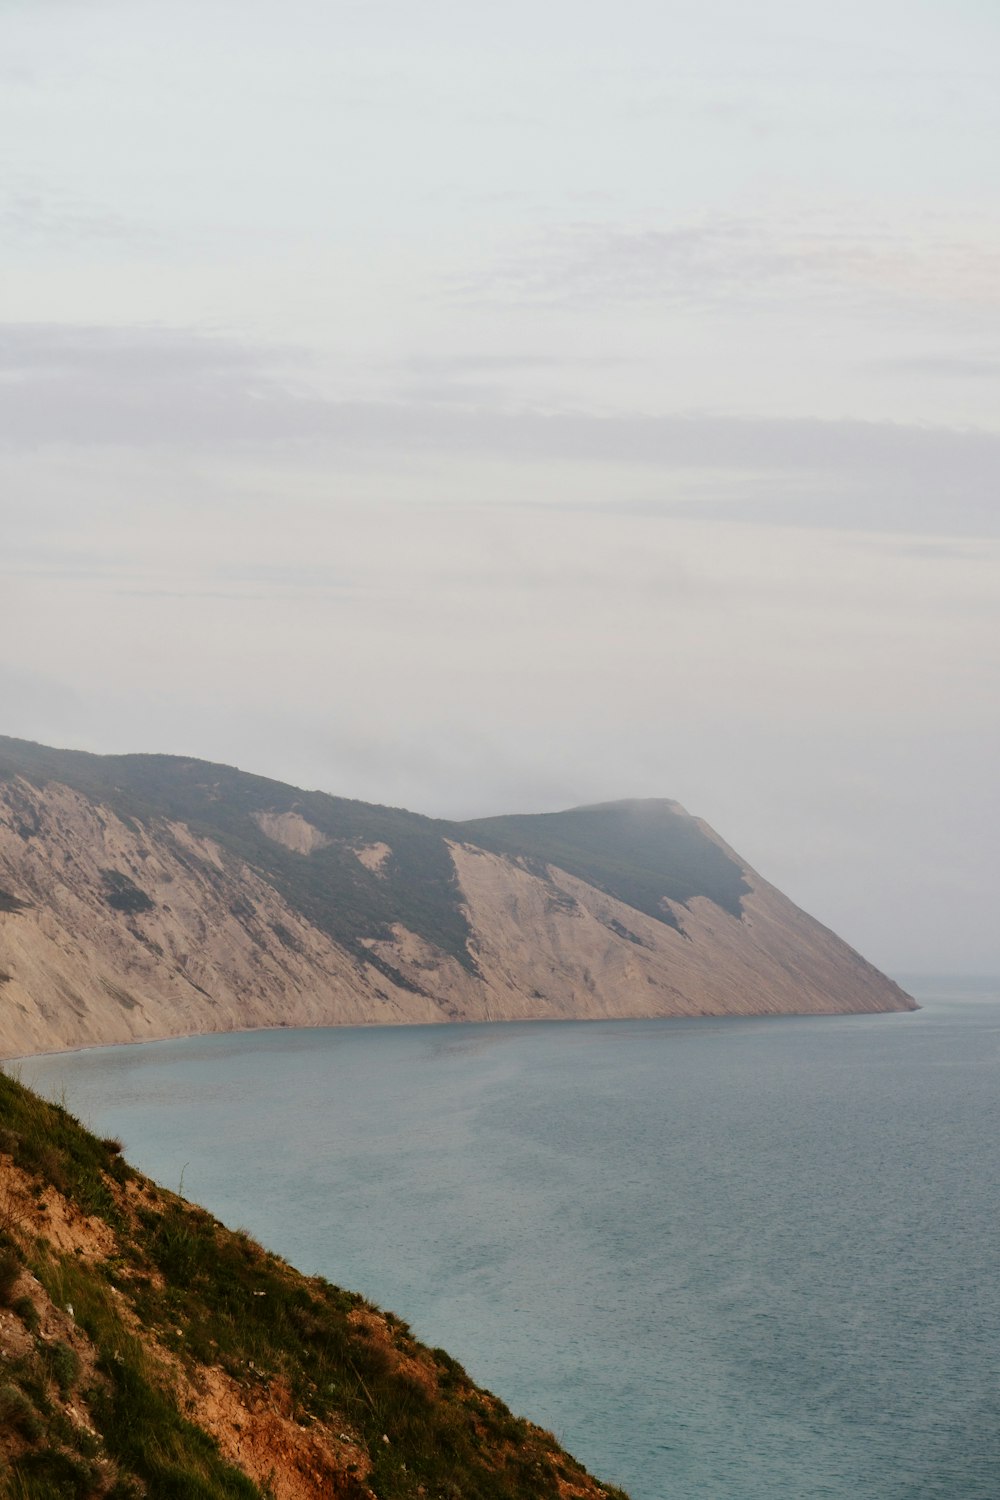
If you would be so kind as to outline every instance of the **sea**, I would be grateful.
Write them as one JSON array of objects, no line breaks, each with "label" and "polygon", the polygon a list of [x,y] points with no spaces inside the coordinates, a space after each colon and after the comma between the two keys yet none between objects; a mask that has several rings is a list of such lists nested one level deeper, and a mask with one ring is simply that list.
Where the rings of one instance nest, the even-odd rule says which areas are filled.
[{"label": "sea", "polygon": [[900,978],[924,1008],[912,1014],[267,1031],[80,1052],[20,1062],[23,1081],[60,1100],[99,1133],[120,1135],[133,1164],[289,1259],[398,1313],[427,1343],[445,1348],[513,1409],[546,1427],[597,1475],[646,1500],[998,1500],[1000,1486],[1000,980]]}]

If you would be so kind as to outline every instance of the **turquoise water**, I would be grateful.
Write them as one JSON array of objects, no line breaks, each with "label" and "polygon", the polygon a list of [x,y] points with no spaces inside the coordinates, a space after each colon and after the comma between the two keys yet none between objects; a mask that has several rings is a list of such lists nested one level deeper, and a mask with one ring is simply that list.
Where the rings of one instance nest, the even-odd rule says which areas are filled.
[{"label": "turquoise water", "polygon": [[23,1063],[24,1081],[66,1095],[68,1106],[103,1133],[119,1133],[136,1165],[258,1237],[307,1272],[320,1272],[397,1311],[428,1342],[445,1347],[512,1406],[548,1427],[595,1472],[626,1487],[636,1500],[806,1500],[995,1500],[1000,1493],[1000,1185],[1000,986],[909,981],[927,1007],[916,1015],[268,1032],[96,1051]]}]

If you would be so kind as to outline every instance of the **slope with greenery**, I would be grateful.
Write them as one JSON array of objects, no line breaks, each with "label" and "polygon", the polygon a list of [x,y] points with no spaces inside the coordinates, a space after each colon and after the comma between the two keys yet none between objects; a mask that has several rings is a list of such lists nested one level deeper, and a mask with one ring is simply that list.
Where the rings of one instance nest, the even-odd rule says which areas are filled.
[{"label": "slope with greenery", "polygon": [[[178,820],[261,873],[299,913],[353,953],[373,962],[366,940],[386,937],[392,924],[398,921],[474,973],[467,922],[446,839],[468,842],[540,865],[553,864],[591,883],[630,906],[675,928],[679,925],[664,900],[682,904],[702,895],[737,917],[747,887],[741,867],[675,804],[663,801],[613,803],[550,814],[498,817],[455,823],[297,788],[219,764],[165,755],[91,755],[0,737],[0,780],[20,775],[38,785],[57,780],[121,815],[150,824]],[[296,812],[329,842],[305,857],[268,838],[256,820],[261,814]],[[357,848],[386,843],[392,854],[376,872],[355,858]]]},{"label": "slope with greenery", "polygon": [[[471,970],[475,967],[467,946],[469,934],[445,837],[451,826],[410,812],[307,791],[223,765],[167,755],[100,756],[60,750],[0,737],[0,780],[20,775],[39,786],[51,781],[67,785],[122,817],[153,826],[172,821],[185,823],[195,834],[215,840],[225,852],[259,872],[296,911],[355,955],[377,963],[363,940],[388,936],[391,924],[398,921]],[[330,842],[305,858],[268,837],[256,820],[261,814],[297,813]],[[357,848],[386,843],[392,854],[377,872],[366,868],[355,855]]]},{"label": "slope with greenery", "polygon": [[464,825],[470,840],[497,851],[556,866],[604,890],[631,907],[675,927],[679,925],[664,900],[686,905],[693,897],[704,896],[735,917],[740,917],[742,897],[750,890],[741,866],[704,832],[697,821],[672,802],[657,800],[600,804],[551,814],[503,816],[473,821]]},{"label": "slope with greenery", "polygon": [[477,1388],[449,1355],[417,1344],[404,1323],[318,1278],[305,1278],[240,1232],[230,1232],[208,1214],[149,1183],[124,1162],[118,1141],[95,1139],[59,1105],[46,1103],[7,1075],[0,1075],[0,1488],[4,1500],[229,1500],[305,1500],[326,1495],[351,1500],[597,1500],[622,1494],[594,1481],[548,1434],[511,1414],[500,1400]]}]

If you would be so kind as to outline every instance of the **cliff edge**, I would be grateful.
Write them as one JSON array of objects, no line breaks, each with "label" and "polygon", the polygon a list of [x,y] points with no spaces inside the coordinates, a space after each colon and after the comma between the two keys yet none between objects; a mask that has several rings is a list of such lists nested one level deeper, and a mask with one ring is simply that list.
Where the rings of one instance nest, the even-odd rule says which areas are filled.
[{"label": "cliff edge", "polygon": [[908,995],[759,876],[705,824],[672,801],[621,802],[548,814],[453,823],[295,788],[212,763],[167,756],[90,756],[0,738],[0,1056],[250,1027],[906,1010],[916,1008]]}]

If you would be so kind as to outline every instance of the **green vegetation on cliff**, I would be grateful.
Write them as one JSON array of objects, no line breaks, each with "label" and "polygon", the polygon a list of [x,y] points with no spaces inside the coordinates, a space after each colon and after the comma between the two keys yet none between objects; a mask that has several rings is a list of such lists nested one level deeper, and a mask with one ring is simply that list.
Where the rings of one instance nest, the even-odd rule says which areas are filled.
[{"label": "green vegetation on cliff", "polygon": [[512,1415],[498,1399],[477,1388],[449,1355],[419,1345],[401,1321],[319,1278],[305,1278],[239,1231],[230,1232],[204,1211],[152,1185],[123,1160],[119,1141],[95,1139],[61,1105],[44,1102],[7,1075],[0,1075],[0,1495],[5,1500],[213,1500],[336,1495],[346,1500],[596,1500],[621,1494],[598,1484],[543,1431]]},{"label": "green vegetation on cliff", "polygon": [[612,895],[629,906],[677,928],[679,924],[663,900],[684,904],[698,896],[706,897],[733,916],[740,917],[742,896],[750,890],[740,866],[703,831],[699,823],[670,801],[654,800],[602,804],[549,814],[501,816],[463,824],[470,841],[501,852],[556,866]]},{"label": "green vegetation on cliff", "polygon": [[[113,810],[121,818],[157,827],[169,822],[185,823],[195,834],[214,840],[230,856],[259,872],[300,914],[366,963],[378,963],[362,940],[389,936],[391,924],[400,922],[471,969],[474,963],[467,949],[468,930],[445,837],[451,827],[413,813],[299,789],[223,765],[167,755],[101,756],[58,750],[0,737],[0,780],[20,775],[38,785],[56,781]],[[296,813],[329,842],[304,856],[266,835],[257,820],[261,815]],[[365,867],[354,851],[382,843],[388,844],[392,854],[376,872]]]},{"label": "green vegetation on cliff", "polygon": [[[0,737],[0,781],[22,776],[37,785],[59,781],[121,816],[154,827],[180,821],[262,875],[295,910],[364,962],[381,964],[366,943],[389,936],[392,924],[400,923],[474,972],[468,925],[446,840],[465,842],[519,858],[535,869],[554,864],[675,929],[679,924],[665,901],[684,904],[701,895],[738,917],[747,887],[741,867],[681,809],[667,801],[619,802],[549,814],[500,817],[456,823],[298,788],[211,762],[165,755],[91,755]],[[288,848],[264,831],[260,819],[296,813],[320,836],[308,855]],[[130,894],[115,872],[106,872],[107,899],[127,911]],[[390,854],[374,869],[357,858],[358,850],[386,844]],[[26,809],[22,836],[32,837],[31,814]],[[386,970],[397,983],[407,984],[395,970]]]}]

